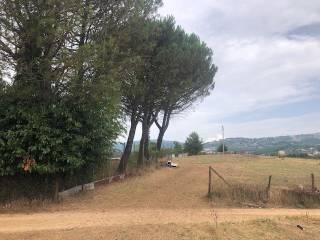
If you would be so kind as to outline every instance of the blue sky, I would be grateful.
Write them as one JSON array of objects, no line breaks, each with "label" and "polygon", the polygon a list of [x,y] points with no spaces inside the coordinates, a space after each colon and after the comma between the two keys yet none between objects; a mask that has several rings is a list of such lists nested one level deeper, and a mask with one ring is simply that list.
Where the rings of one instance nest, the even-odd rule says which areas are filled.
[{"label": "blue sky", "polygon": [[[175,117],[172,121],[165,138],[183,141],[191,131],[197,131],[204,140],[218,139],[220,135],[221,124],[225,125],[226,137],[258,137],[320,132],[320,4],[320,0],[241,0],[164,0],[164,5],[160,11],[161,15],[173,15],[178,23],[188,32],[194,32],[214,50],[214,63],[220,68],[215,78],[216,87],[210,96],[195,106],[187,112]],[[151,137],[156,138],[158,129],[152,128]]]}]

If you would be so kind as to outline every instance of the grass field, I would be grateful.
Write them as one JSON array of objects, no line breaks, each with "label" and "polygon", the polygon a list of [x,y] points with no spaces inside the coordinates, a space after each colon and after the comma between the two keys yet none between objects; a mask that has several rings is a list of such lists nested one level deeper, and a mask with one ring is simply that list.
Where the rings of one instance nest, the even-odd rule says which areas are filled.
[{"label": "grass field", "polygon": [[[218,155],[216,156],[204,156],[192,161],[197,164],[210,165],[227,180],[231,184],[240,186],[237,188],[244,188],[244,191],[238,191],[240,195],[248,190],[252,192],[264,192],[268,184],[269,176],[272,176],[271,187],[271,195],[267,205],[270,207],[277,207],[281,206],[286,207],[290,206],[299,207],[319,207],[320,198],[310,199],[303,196],[299,197],[281,193],[283,189],[300,189],[311,190],[311,173],[315,174],[315,186],[320,186],[320,160],[313,160],[290,158],[263,157],[246,155],[245,156],[233,155],[224,156]],[[214,174],[212,184],[217,196],[224,195],[221,199],[215,197],[215,203],[221,205],[234,205],[236,201],[230,202],[230,194],[224,194],[229,188]],[[245,196],[240,196],[241,200],[245,201]]]},{"label": "grass field", "polygon": [[[41,239],[65,239],[69,240],[82,239],[205,239],[303,239],[314,240],[319,239],[320,229],[320,209],[304,209],[284,208],[264,209],[242,208],[229,202],[212,202],[207,198],[208,184],[208,166],[212,166],[230,182],[267,185],[268,175],[273,175],[272,187],[294,187],[300,184],[307,186],[310,182],[310,173],[315,173],[316,179],[316,184],[320,185],[317,175],[320,171],[320,161],[296,159],[284,159],[261,157],[227,155],[225,156],[208,156],[190,157],[178,160],[180,167],[176,169],[163,168],[150,171],[140,176],[130,178],[124,181],[107,186],[99,187],[95,191],[77,195],[65,200],[59,204],[50,204],[46,206],[29,209],[4,210],[0,217],[0,239],[22,239],[26,240]],[[214,178],[214,186],[219,184],[220,179]],[[297,224],[304,226],[303,232],[297,228]]]},{"label": "grass field", "polygon": [[[279,187],[295,187],[299,185],[310,186],[311,182],[310,174],[313,173],[316,175],[316,185],[320,186],[320,161],[318,160],[301,159],[293,158],[283,158],[258,156],[246,155],[241,156],[237,155],[228,155],[226,156],[219,155],[215,156],[202,156],[195,159],[187,159],[197,164],[211,165],[229,180],[232,182],[259,184],[267,185],[269,175],[273,176],[272,181],[272,185]],[[319,174],[317,178],[317,173]]]}]

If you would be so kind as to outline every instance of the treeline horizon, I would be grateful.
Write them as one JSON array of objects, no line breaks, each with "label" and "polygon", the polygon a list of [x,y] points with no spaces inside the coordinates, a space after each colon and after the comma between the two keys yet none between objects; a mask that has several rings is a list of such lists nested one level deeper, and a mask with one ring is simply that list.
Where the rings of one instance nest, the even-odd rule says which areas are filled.
[{"label": "treeline horizon", "polygon": [[150,160],[150,127],[156,125],[159,130],[156,148],[160,152],[165,133],[173,116],[182,112],[189,108],[196,102],[209,95],[214,88],[214,79],[217,69],[213,62],[213,51],[195,34],[186,33],[182,27],[177,25],[172,16],[161,17],[157,11],[162,5],[162,0],[113,0],[109,1],[93,0],[24,0],[18,1],[0,0],[0,176],[10,176],[30,174],[58,175],[71,172],[97,164],[112,153],[112,147],[118,137],[126,132],[126,123],[130,124],[124,151],[118,169],[119,174],[126,172],[138,124],[141,123],[142,130],[136,167],[141,168]]}]

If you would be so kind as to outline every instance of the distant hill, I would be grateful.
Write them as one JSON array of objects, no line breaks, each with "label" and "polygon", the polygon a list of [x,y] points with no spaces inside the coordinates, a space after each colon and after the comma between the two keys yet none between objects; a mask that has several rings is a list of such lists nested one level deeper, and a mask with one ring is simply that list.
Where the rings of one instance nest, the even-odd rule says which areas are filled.
[{"label": "distant hill", "polygon": [[[316,133],[314,134],[306,134],[290,136],[269,137],[261,138],[229,138],[225,139],[225,143],[229,150],[230,151],[242,152],[246,152],[254,154],[264,154],[269,155],[276,154],[280,150],[284,150],[288,153],[293,154],[297,154],[301,153],[312,154],[320,151],[320,133]],[[209,150],[215,151],[222,141],[212,141],[204,144],[204,149]]]},{"label": "distant hill", "polygon": [[[259,154],[272,155],[277,154],[278,150],[283,150],[290,154],[313,154],[317,153],[320,154],[320,133],[313,134],[305,134],[289,136],[268,137],[260,138],[229,138],[225,139],[225,143],[229,151],[240,152],[245,152],[253,154]],[[204,150],[215,151],[221,143],[221,141],[212,141],[204,144]],[[167,140],[163,140],[163,148],[173,148],[174,146],[173,141]],[[123,145],[119,143],[114,146],[114,150],[122,152],[123,150]],[[134,151],[138,151],[139,141],[134,141]],[[151,142],[156,142],[156,140],[151,140]]]},{"label": "distant hill", "polygon": [[[174,146],[173,142],[175,141],[165,140],[163,140],[162,145],[162,147],[168,149],[172,149]],[[122,152],[124,148],[123,144],[119,143],[116,143],[114,146],[114,148],[115,150],[120,151]],[[133,146],[135,151],[139,150],[138,149],[138,148],[140,141],[134,141],[134,146]],[[151,140],[151,142],[156,143],[156,140]]]}]

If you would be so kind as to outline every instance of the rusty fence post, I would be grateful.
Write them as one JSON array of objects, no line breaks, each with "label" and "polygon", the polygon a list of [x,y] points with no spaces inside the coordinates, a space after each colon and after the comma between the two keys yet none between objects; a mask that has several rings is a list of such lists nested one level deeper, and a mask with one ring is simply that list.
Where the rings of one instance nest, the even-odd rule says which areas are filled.
[{"label": "rusty fence post", "polygon": [[311,180],[312,186],[313,187],[311,188],[313,193],[315,190],[315,182],[314,175],[312,172],[311,176]]},{"label": "rusty fence post", "polygon": [[211,166],[209,166],[209,175],[208,190],[208,195],[210,198],[211,194],[211,177],[212,179],[211,172]]},{"label": "rusty fence post", "polygon": [[272,175],[270,175],[269,178],[267,189],[267,198],[269,201],[270,196],[271,184]]}]

